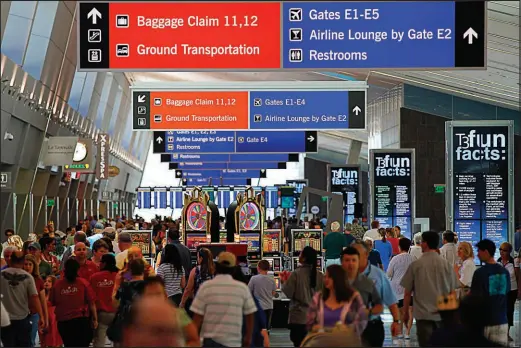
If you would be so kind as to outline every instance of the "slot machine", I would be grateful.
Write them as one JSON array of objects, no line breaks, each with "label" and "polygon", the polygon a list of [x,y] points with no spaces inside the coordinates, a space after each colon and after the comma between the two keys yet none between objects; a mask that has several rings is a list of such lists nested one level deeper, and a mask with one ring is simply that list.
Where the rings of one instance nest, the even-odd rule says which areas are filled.
[{"label": "slot machine", "polygon": [[307,246],[311,247],[317,251],[317,269],[323,271],[324,266],[323,243],[323,231],[320,229],[292,229],[291,232],[292,248],[292,252],[291,250],[293,260],[292,265],[294,270],[299,264],[298,260],[301,252]]},{"label": "slot machine", "polygon": [[282,235],[281,237],[282,229],[267,229],[263,231],[262,244],[262,259],[267,260],[270,264],[270,271],[277,273],[282,271],[283,267],[282,266],[281,245]]},{"label": "slot machine", "polygon": [[189,193],[185,193],[184,198],[184,202],[182,212],[182,221],[184,244],[190,249],[192,256],[192,261],[196,260],[196,252],[199,244],[211,242],[211,229],[216,220],[219,221],[219,214],[218,209],[214,203],[210,201],[209,195],[198,187],[194,187]]},{"label": "slot machine", "polygon": [[233,227],[239,243],[248,245],[248,261],[255,264],[262,258],[261,240],[264,229],[264,207],[262,194],[255,195],[254,191],[252,187],[248,187],[245,191],[237,194],[237,201],[232,203],[229,208],[230,211],[228,223],[230,227]]}]

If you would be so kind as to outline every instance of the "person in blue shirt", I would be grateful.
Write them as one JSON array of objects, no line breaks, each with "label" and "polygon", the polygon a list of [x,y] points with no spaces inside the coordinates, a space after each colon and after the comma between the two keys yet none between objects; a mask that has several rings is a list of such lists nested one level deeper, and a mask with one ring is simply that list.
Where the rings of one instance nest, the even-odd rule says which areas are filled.
[{"label": "person in blue shirt", "polygon": [[374,249],[374,241],[373,239],[369,237],[365,237],[364,240],[369,249],[368,260],[370,264],[375,266],[383,270],[383,265],[379,250]]},{"label": "person in blue shirt", "polygon": [[380,228],[378,231],[382,238],[381,240],[375,240],[374,243],[374,247],[380,254],[381,260],[383,265],[383,269],[386,273],[391,258],[393,254],[393,250],[392,245],[389,240],[387,240],[386,230],[384,228]]},{"label": "person in blue shirt", "polygon": [[517,226],[516,229],[514,236],[514,250],[518,250],[521,249],[521,226]]},{"label": "person in blue shirt", "polygon": [[507,295],[511,288],[510,279],[510,275],[506,269],[496,262],[494,258],[496,247],[494,242],[488,239],[484,239],[476,244],[479,259],[483,262],[483,266],[477,269],[474,273],[472,280],[470,292],[472,295],[481,296],[487,299],[489,311],[486,314],[485,324],[485,337],[494,342],[507,346],[508,343]]},{"label": "person in blue shirt", "polygon": [[[393,322],[391,325],[391,333],[393,337],[398,336],[401,330],[400,319],[400,315],[398,305],[398,301],[387,276],[381,269],[370,264],[368,260],[369,247],[365,242],[357,240],[351,245],[358,250],[360,256],[359,261],[360,273],[363,274],[373,281],[377,291],[384,304],[389,308],[393,318]],[[366,328],[362,336],[365,344],[371,347],[382,347],[385,339],[384,325],[380,315],[371,315]]]}]

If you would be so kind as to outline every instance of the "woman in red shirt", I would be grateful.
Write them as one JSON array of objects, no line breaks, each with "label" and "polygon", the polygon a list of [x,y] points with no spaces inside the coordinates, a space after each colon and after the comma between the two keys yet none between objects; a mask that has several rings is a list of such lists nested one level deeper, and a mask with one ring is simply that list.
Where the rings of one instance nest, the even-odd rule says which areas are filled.
[{"label": "woman in red shirt", "polygon": [[91,341],[93,336],[93,329],[97,329],[97,314],[94,293],[88,281],[78,276],[80,265],[75,259],[69,259],[65,262],[64,273],[64,278],[57,281],[51,292],[49,300],[56,307],[55,311],[59,332],[65,347],[89,347]]},{"label": "woman in red shirt", "polygon": [[399,243],[399,238],[396,237],[395,232],[393,228],[386,228],[386,233],[387,241],[389,241],[392,247],[392,256],[394,256],[400,254]]},{"label": "woman in red shirt", "polygon": [[[32,275],[34,279],[36,288],[39,295],[41,305],[45,318],[43,318],[43,322],[45,323],[44,327],[47,329],[48,323],[47,300],[46,300],[44,288],[44,283],[40,276],[38,264],[36,259],[34,255],[29,254],[25,256],[24,270]],[[31,315],[32,328],[31,333],[31,342],[35,347],[36,336],[38,332],[38,327],[39,315],[36,313]]]},{"label": "woman in red shirt", "polygon": [[116,265],[115,255],[110,254],[105,254],[101,257],[100,264],[101,271],[96,273],[91,276],[90,283],[96,297],[96,307],[98,311],[98,327],[95,331],[94,336],[93,347],[103,347],[106,342],[106,333],[108,328],[114,320],[116,309],[113,305],[112,300],[112,295],[116,277],[119,271]]}]

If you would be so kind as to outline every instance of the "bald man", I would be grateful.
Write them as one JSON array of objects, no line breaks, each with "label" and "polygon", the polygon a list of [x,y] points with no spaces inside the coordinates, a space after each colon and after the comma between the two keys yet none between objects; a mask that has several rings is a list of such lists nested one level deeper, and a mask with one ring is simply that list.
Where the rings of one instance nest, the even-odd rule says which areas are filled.
[{"label": "bald man", "polygon": [[78,277],[86,279],[84,280],[90,281],[90,277],[95,273],[99,271],[98,266],[93,262],[88,259],[88,249],[85,243],[80,242],[74,245],[74,259],[79,262],[80,268],[78,272]]},{"label": "bald man", "polygon": [[180,347],[185,345],[183,334],[177,319],[178,317],[175,306],[166,298],[156,297],[145,297],[132,305],[131,310],[124,323],[123,332],[123,338],[122,347]]},{"label": "bald man", "polygon": [[[86,246],[87,238],[87,237],[85,233],[81,231],[77,231],[74,235],[74,243],[68,248],[67,248],[62,257],[62,261],[60,266],[60,270],[63,270],[65,263],[70,257],[74,256],[74,247],[76,243],[84,243]],[[91,259],[92,257],[92,250],[89,248],[87,251],[87,259]]]}]

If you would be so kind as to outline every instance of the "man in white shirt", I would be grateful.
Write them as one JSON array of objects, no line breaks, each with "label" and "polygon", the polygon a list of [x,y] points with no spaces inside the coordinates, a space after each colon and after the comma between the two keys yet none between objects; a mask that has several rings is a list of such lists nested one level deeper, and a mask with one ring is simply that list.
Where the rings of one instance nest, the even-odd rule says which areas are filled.
[{"label": "man in white shirt", "polygon": [[443,239],[442,241],[443,245],[440,249],[440,254],[453,268],[457,263],[458,259],[457,250],[457,246],[454,242],[455,238],[454,232],[450,231],[445,231],[443,234]]},{"label": "man in white shirt", "polygon": [[382,238],[382,237],[378,231],[380,227],[380,225],[379,221],[375,221],[377,220],[371,222],[371,229],[364,233],[364,240],[366,240],[366,238],[370,238],[374,241],[383,239]]},{"label": "man in white shirt", "polygon": [[[227,252],[221,252],[217,258],[216,269],[217,276],[213,279],[205,281],[200,287],[190,309],[194,314],[193,321],[204,340],[203,347],[250,347],[254,323],[254,314],[257,308],[247,285],[233,279],[232,275],[236,266],[236,258],[234,254]],[[244,337],[242,333],[243,319],[246,327]]]},{"label": "man in white shirt", "polygon": [[118,234],[118,247],[120,251],[116,256],[116,265],[120,270],[124,268],[125,264],[127,261],[128,254],[128,250],[132,245],[132,240],[130,234],[126,232],[122,232]]}]

